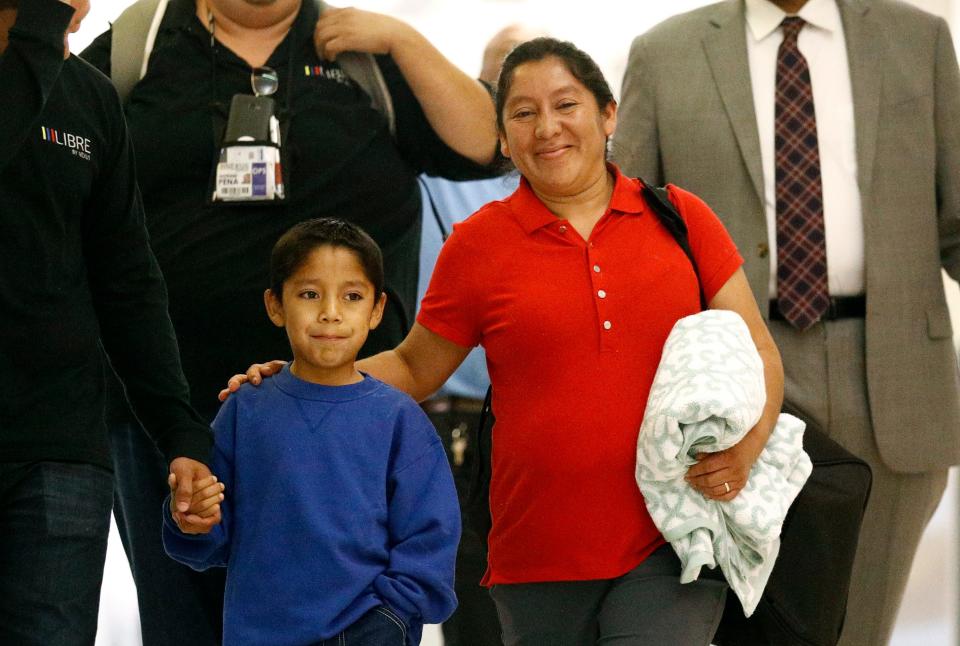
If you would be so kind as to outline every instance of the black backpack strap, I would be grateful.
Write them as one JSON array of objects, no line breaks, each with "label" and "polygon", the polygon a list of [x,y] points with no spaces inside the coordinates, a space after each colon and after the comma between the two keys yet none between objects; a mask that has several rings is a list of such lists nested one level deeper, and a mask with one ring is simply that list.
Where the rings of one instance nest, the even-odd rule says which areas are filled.
[{"label": "black backpack strap", "polygon": [[475,441],[475,454],[470,466],[468,494],[463,506],[464,521],[464,531],[474,531],[485,546],[492,523],[489,502],[490,483],[492,470],[492,429],[494,421],[492,410],[492,387],[488,387],[477,426]]},{"label": "black backpack strap", "polygon": [[688,230],[685,222],[670,199],[667,189],[663,187],[655,187],[645,182],[642,178],[638,178],[642,185],[642,194],[646,202],[656,214],[664,226],[674,238],[689,260],[697,277],[700,300],[701,310],[707,310],[707,304],[700,279],[697,265],[689,245]]}]

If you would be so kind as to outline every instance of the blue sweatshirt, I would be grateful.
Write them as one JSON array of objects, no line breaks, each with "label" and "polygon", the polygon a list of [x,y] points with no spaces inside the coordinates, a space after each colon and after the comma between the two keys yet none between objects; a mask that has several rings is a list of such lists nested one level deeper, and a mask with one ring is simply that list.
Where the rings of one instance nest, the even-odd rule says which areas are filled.
[{"label": "blue sweatshirt", "polygon": [[456,492],[443,448],[429,420],[410,397],[366,375],[361,383],[338,387],[322,386],[300,380],[287,368],[258,387],[245,386],[226,401],[214,422],[215,444],[211,468],[226,487],[221,523],[205,536],[184,535],[174,524],[165,503],[163,541],[169,555],[194,569],[227,566],[224,614],[224,644],[279,646],[312,644],[337,635],[374,607],[386,605],[407,623],[408,644],[419,644],[423,623],[440,623],[457,607],[452,583],[461,525]]}]

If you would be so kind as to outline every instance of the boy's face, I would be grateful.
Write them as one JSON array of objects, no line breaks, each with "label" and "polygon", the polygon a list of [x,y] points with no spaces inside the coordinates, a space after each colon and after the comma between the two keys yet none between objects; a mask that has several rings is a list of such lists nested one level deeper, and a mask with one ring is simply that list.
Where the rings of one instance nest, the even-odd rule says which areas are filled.
[{"label": "boy's face", "polygon": [[282,303],[269,289],[265,293],[265,302],[270,319],[275,324],[286,329],[294,357],[291,369],[301,379],[326,385],[342,385],[359,381],[361,377],[354,367],[354,361],[369,332],[381,322],[386,296],[374,294],[374,288],[353,251],[342,247],[323,246],[314,249],[299,269],[284,282]]}]

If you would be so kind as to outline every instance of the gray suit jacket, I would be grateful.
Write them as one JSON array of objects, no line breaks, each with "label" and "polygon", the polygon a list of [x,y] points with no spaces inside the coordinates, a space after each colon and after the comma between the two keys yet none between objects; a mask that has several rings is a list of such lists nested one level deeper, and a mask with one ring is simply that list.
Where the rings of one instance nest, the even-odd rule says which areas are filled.
[{"label": "gray suit jacket", "polygon": [[[907,5],[887,0],[838,0],[848,49],[855,117],[855,134],[865,234],[866,330],[867,385],[874,431],[881,455],[890,468],[904,472],[920,472],[960,462],[960,382],[940,270],[941,264],[955,280],[960,276],[960,77],[949,31],[944,21]],[[614,139],[614,156],[625,172],[657,184],[670,182],[695,192],[717,211],[746,259],[745,271],[762,311],[767,312],[769,269],[767,228],[762,199],[763,175],[747,53],[743,0],[728,0],[665,21],[634,41],[624,81],[619,126]]]}]

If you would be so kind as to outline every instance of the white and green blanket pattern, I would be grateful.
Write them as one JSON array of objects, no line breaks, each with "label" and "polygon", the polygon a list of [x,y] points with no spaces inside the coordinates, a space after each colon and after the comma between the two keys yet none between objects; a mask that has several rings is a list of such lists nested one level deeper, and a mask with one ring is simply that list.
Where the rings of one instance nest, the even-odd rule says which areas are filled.
[{"label": "white and green blanket pattern", "polygon": [[779,536],[786,513],[813,468],[802,446],[804,422],[782,413],[766,446],[750,473],[747,485],[735,499],[726,503],[708,500],[682,479],[698,453],[721,451],[737,443],[759,420],[766,398],[762,362],[743,319],[732,311],[710,310],[677,321],[667,340],[652,386],[638,439],[636,478],[654,522],[682,561],[681,582],[687,583],[697,579],[703,566],[720,567],[748,617],[755,611],[780,548]]}]

